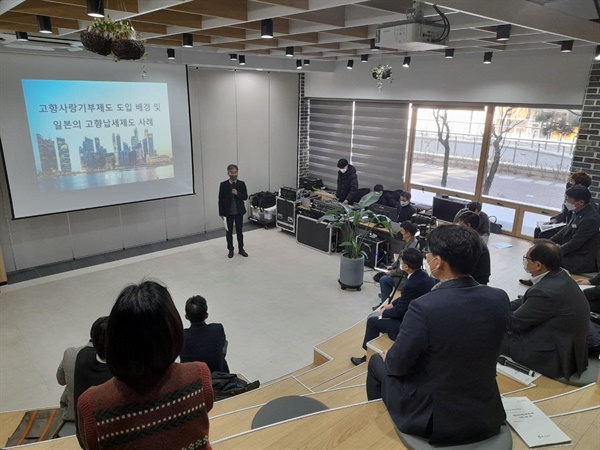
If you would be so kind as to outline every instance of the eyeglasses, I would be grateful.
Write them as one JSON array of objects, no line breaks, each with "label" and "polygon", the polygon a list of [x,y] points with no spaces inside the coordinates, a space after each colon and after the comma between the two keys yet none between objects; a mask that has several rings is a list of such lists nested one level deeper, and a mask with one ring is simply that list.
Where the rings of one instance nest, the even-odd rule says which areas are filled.
[{"label": "eyeglasses", "polygon": [[530,258],[526,255],[524,255],[523,258],[523,260],[528,260],[533,262],[534,260]]}]

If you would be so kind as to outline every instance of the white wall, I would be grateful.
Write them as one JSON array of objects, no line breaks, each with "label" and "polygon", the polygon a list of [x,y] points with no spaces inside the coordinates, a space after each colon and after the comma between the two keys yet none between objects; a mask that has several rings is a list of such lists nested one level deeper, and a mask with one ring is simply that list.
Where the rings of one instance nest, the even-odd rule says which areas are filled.
[{"label": "white wall", "polygon": [[[306,97],[369,99],[442,102],[503,103],[582,106],[593,56],[591,47],[583,47],[569,53],[560,53],[557,49],[525,52],[494,52],[492,65],[482,64],[483,54],[458,55],[452,59],[445,59],[442,53],[438,56],[425,56],[413,55],[410,68],[402,68],[402,59],[372,54],[369,62],[365,63],[355,60],[353,71],[346,69],[346,61],[338,61],[334,73],[307,73],[305,91]],[[370,70],[373,65],[382,63],[393,66],[394,79],[392,83],[384,82],[382,92],[378,91]]]},{"label": "white wall", "polygon": [[0,167],[0,242],[7,272],[111,251],[217,229],[222,225],[218,216],[217,197],[219,182],[226,178],[226,165],[233,163],[240,165],[240,179],[245,180],[251,193],[263,190],[276,190],[282,185],[295,185],[297,161],[296,153],[298,113],[298,76],[294,73],[245,72],[189,69],[190,107],[196,195],[12,221],[4,166]]}]

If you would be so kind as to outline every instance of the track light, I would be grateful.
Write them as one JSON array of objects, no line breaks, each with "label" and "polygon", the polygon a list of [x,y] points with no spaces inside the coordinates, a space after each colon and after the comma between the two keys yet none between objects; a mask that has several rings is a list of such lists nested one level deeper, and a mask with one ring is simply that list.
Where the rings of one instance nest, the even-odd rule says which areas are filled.
[{"label": "track light", "polygon": [[261,37],[264,38],[273,38],[273,20],[271,19],[263,19],[261,22]]},{"label": "track light", "polygon": [[171,48],[168,48],[167,51],[167,56],[169,60],[174,60],[175,58],[175,50]]},{"label": "track light", "polygon": [[183,47],[186,48],[192,48],[193,46],[193,35],[189,33],[184,33],[183,36]]},{"label": "track light", "polygon": [[561,52],[572,52],[574,40],[565,40],[565,41],[561,41]]},{"label": "track light", "polygon": [[91,17],[97,18],[101,18],[105,17],[104,10],[104,0],[87,0],[87,15]]},{"label": "track light", "polygon": [[233,61],[237,61],[238,57],[237,58],[237,54],[229,54],[229,59]]},{"label": "track light", "polygon": [[294,55],[294,48],[293,46],[289,46],[287,47],[286,48],[286,54],[285,52],[286,57],[293,57]]},{"label": "track light", "polygon": [[362,55],[361,56],[361,62],[368,62],[369,58],[369,55],[368,54],[364,54]]},{"label": "track light", "polygon": [[596,47],[595,56],[594,60],[599,61],[600,61],[600,45],[599,45]]},{"label": "track light", "polygon": [[239,65],[243,66],[244,65],[246,64],[245,57],[245,55],[239,55],[238,60]]},{"label": "track light", "polygon": [[52,32],[52,28],[51,21],[50,17],[38,15],[37,17],[39,28],[39,32],[42,33],[47,34],[51,34]]},{"label": "track light", "polygon": [[497,41],[505,41],[509,40],[510,36],[511,26],[510,24],[506,24],[504,25],[498,25],[496,29],[497,33],[496,38]]},{"label": "track light", "polygon": [[298,69],[302,69],[303,65],[301,60],[298,59],[296,62],[296,68]]},{"label": "track light", "polygon": [[353,69],[354,61],[355,60],[349,59],[347,65],[347,69],[351,70]]},{"label": "track light", "polygon": [[454,58],[454,55],[455,49],[451,48],[445,50],[445,58],[452,59],[450,58]]},{"label": "track light", "polygon": [[484,55],[483,63],[486,64],[491,64],[492,59],[493,55],[493,52],[485,52]]},{"label": "track light", "polygon": [[27,32],[16,31],[15,33],[17,42],[18,41],[28,41],[28,36]]},{"label": "track light", "polygon": [[303,65],[305,66],[309,66],[310,64],[310,60],[306,59],[304,60],[303,61]]},{"label": "track light", "polygon": [[370,50],[373,51],[379,51],[380,49],[376,44],[376,42],[374,38],[373,37],[370,41]]}]

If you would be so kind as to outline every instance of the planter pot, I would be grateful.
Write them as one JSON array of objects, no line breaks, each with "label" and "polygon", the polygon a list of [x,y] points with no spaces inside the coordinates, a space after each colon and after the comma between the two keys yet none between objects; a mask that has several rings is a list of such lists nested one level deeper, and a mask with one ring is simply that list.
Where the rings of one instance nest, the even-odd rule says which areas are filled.
[{"label": "planter pot", "polygon": [[121,60],[138,60],[142,58],[145,53],[145,46],[141,42],[134,40],[112,40],[112,52],[114,56]]},{"label": "planter pot", "polygon": [[357,259],[350,259],[343,255],[342,254],[340,261],[340,276],[338,281],[342,289],[353,289],[360,290],[363,283],[364,271],[364,257],[362,256]]},{"label": "planter pot", "polygon": [[[390,70],[386,70],[382,73],[381,78],[382,80],[390,78],[392,74],[392,71]],[[376,73],[372,73],[372,77],[375,79],[378,79],[378,77]]]},{"label": "planter pot", "polygon": [[106,56],[111,53],[111,39],[108,39],[101,34],[96,32],[82,31],[80,34],[80,40],[85,48],[90,51],[103,56]]}]

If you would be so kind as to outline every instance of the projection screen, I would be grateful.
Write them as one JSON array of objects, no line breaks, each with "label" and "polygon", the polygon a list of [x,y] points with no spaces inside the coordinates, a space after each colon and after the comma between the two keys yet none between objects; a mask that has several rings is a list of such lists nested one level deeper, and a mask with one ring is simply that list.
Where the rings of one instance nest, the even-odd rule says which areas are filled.
[{"label": "projection screen", "polygon": [[10,54],[0,54],[0,135],[14,219],[184,195],[194,194],[186,66],[148,63],[144,69],[147,75],[143,80],[141,62],[113,62],[109,60]]}]

